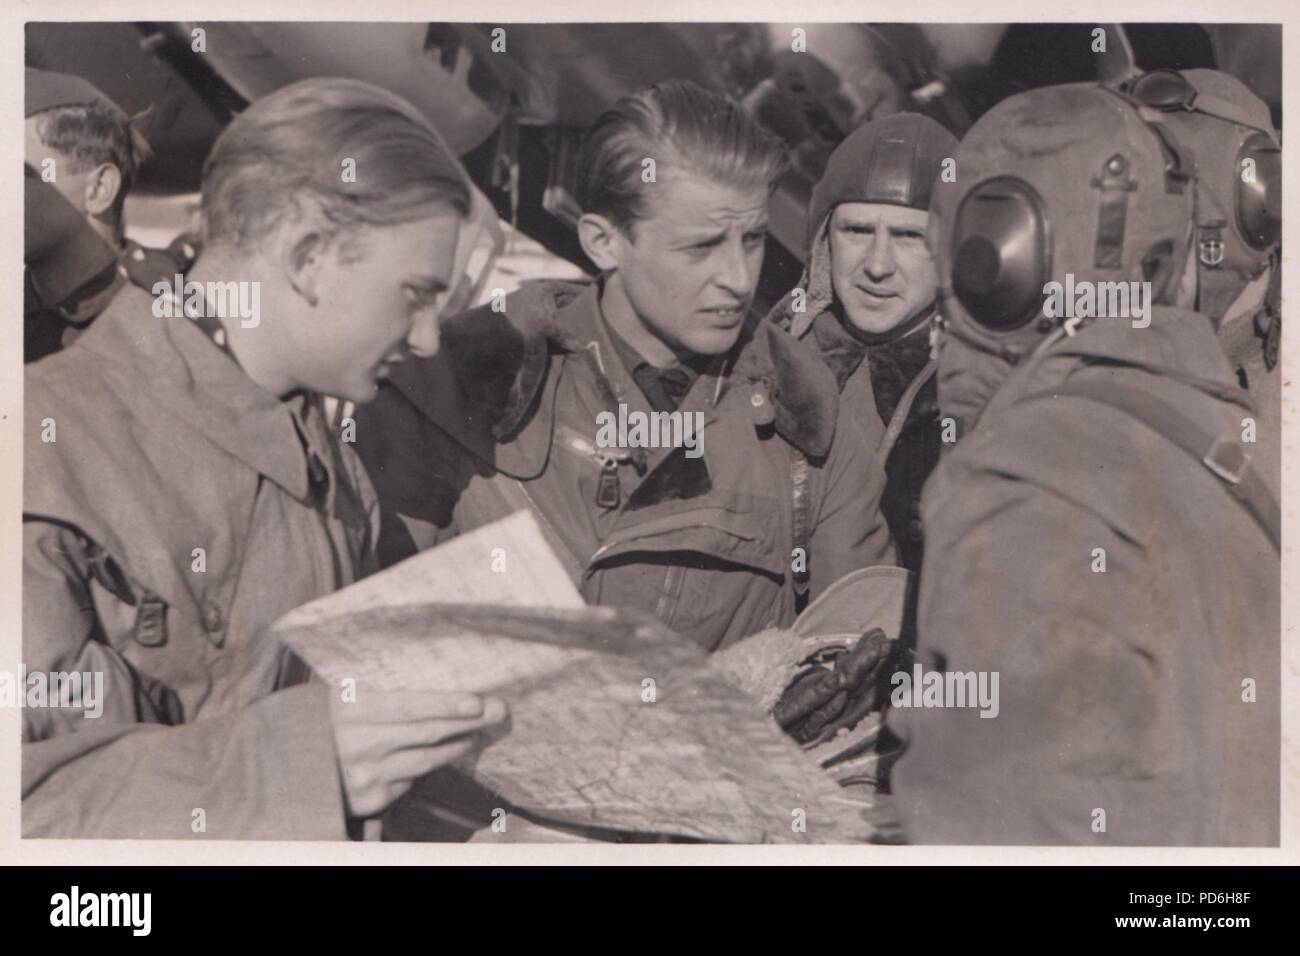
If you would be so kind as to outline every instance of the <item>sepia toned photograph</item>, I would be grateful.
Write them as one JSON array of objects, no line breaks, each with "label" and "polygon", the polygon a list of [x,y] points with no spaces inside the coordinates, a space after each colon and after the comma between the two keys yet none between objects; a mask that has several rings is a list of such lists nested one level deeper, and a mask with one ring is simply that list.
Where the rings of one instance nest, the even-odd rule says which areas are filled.
[{"label": "sepia toned photograph", "polygon": [[1277,848],[1283,844],[1282,24],[1265,22],[375,22],[301,19],[176,21],[42,19],[35,8],[23,24],[23,311],[21,357],[21,505],[19,670],[0,670],[0,708],[21,716],[19,836],[44,853],[75,840],[289,841],[566,847],[672,844],[868,847]]}]

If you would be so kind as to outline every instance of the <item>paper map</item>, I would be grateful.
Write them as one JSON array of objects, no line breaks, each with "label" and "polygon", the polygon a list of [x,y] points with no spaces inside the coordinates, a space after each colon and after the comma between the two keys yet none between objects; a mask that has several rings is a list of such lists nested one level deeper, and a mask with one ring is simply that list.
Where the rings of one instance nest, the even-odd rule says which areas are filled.
[{"label": "paper map", "polygon": [[[282,638],[327,681],[354,679],[360,692],[418,689],[490,692],[505,699],[511,709],[510,730],[478,753],[469,772],[480,785],[537,818],[601,828],[736,842],[861,842],[870,836],[862,799],[844,792],[772,720],[755,699],[733,685],[698,646],[644,616],[584,604],[529,513],[521,512],[406,561],[291,613],[275,626]],[[506,555],[506,572],[492,571],[494,556]]]}]

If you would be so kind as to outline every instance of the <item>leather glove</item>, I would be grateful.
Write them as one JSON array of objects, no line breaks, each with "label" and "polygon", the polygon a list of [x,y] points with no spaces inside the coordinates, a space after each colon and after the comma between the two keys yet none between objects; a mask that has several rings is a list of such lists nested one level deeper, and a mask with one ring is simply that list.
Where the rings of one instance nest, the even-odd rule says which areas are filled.
[{"label": "leather glove", "polygon": [[795,677],[778,699],[773,714],[778,724],[801,744],[814,745],[830,739],[843,728],[851,728],[869,713],[881,710],[888,696],[888,677],[897,656],[897,642],[887,638],[882,628],[871,628],[850,648],[829,648],[815,655],[806,662],[810,666]]}]

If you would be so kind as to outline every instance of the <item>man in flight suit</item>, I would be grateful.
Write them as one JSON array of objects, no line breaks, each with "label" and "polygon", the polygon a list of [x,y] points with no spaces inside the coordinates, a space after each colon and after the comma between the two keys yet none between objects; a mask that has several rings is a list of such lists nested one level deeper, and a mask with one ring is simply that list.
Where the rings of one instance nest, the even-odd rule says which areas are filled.
[{"label": "man in flight suit", "polygon": [[[919,652],[932,673],[895,675],[893,719],[911,743],[894,771],[895,797],[911,838],[916,842],[1123,845],[1271,845],[1279,835],[1279,579],[1256,570],[1278,562],[1278,507],[1242,452],[1242,421],[1252,407],[1217,341],[1211,318],[1186,309],[1194,292],[1192,158],[1150,112],[1117,91],[1079,83],[1009,97],[974,124],[957,152],[957,182],[936,187],[931,238],[940,279],[939,397],[942,413],[963,419],[962,436],[936,469],[922,497],[927,540],[919,607]],[[1105,283],[1129,283],[1129,309],[1096,308]],[[992,689],[995,700],[973,702],[975,684]],[[1077,290],[1068,310],[1060,308],[1063,288]]]},{"label": "man in flight suit", "polygon": [[[643,609],[711,651],[768,627],[790,625],[803,601],[854,569],[893,562],[893,547],[878,505],[884,478],[856,424],[839,415],[834,378],[812,350],[771,323],[748,317],[763,258],[769,193],[784,163],[784,150],[737,105],[688,82],[666,82],[623,99],[597,121],[579,158],[580,241],[602,273],[597,283],[535,285],[448,324],[443,355],[399,369],[374,406],[358,418],[358,446],[388,511],[404,519],[390,525],[390,560],[521,508],[532,508],[588,602]],[[630,436],[615,447],[601,440],[603,416],[702,422],[691,449],[682,441],[653,447]]]},{"label": "man in flight suit", "polygon": [[[374,397],[378,379],[409,350],[426,355],[437,350],[436,301],[451,283],[458,229],[470,201],[464,173],[423,115],[401,98],[355,80],[314,79],[291,85],[255,103],[224,130],[204,167],[204,254],[188,277],[198,291],[179,314],[140,290],[127,288],[77,343],[27,369],[23,571],[24,664],[28,672],[94,674],[104,698],[85,708],[27,707],[23,713],[22,815],[24,835],[94,837],[343,838],[349,820],[378,815],[420,776],[472,749],[476,732],[504,719],[504,704],[472,695],[391,695],[376,687],[357,687],[351,698],[321,683],[304,683],[304,667],[265,630],[285,612],[349,583],[373,567],[377,520],[374,494],[354,453],[325,425],[318,395],[365,403]],[[232,315],[213,290],[228,283],[261,309]],[[361,171],[353,182],[339,174],[345,156]]]},{"label": "man in flight suit", "polygon": [[1273,490],[1280,494],[1281,443],[1280,292],[1281,147],[1267,104],[1235,77],[1217,70],[1193,69],[1182,71],[1153,71],[1125,85],[1136,100],[1161,113],[1161,119],[1192,152],[1197,165],[1196,196],[1197,311],[1212,319],[1239,380],[1255,400],[1258,414],[1253,442],[1248,443],[1253,463]]},{"label": "man in flight suit", "polygon": [[[814,191],[809,217],[810,243],[804,279],[773,310],[772,317],[795,336],[810,340],[837,377],[842,410],[861,426],[872,447],[884,454],[887,479],[882,506],[905,567],[919,572],[922,550],[920,515],[921,488],[939,458],[940,430],[929,335],[935,304],[936,281],[932,258],[926,246],[931,190],[942,171],[943,161],[954,157],[958,141],[934,120],[916,113],[898,113],[868,123],[851,134],[834,150]],[[896,412],[901,416],[885,438]]]}]

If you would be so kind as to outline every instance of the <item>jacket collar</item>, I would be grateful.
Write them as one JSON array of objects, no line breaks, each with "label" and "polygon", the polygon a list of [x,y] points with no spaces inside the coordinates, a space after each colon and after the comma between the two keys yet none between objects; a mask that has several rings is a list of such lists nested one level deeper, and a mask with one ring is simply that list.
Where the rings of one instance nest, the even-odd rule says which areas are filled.
[{"label": "jacket collar", "polygon": [[812,234],[807,262],[799,283],[770,310],[767,318],[786,329],[796,338],[804,338],[818,317],[830,309],[834,301],[828,230],[831,217],[828,212]]},{"label": "jacket collar", "polygon": [[[808,348],[770,323],[750,321],[731,353],[698,380],[695,387],[712,387],[716,405],[732,387],[764,386],[773,403],[775,428],[782,437],[803,453],[820,459],[828,452],[833,435],[837,405],[837,394],[832,375]],[[623,371],[610,342],[599,307],[599,287],[591,283],[578,291],[571,287],[562,294],[553,294],[543,313],[550,325],[547,331],[553,348],[572,355],[584,349],[600,351],[607,375],[623,377]],[[526,404],[517,402],[516,409],[534,405],[544,376],[532,376],[534,392]],[[517,425],[513,420],[502,425]]]},{"label": "jacket collar", "polygon": [[[395,371],[392,382],[424,416],[481,459],[516,477],[535,476],[545,464],[550,440],[526,450],[516,440],[525,429],[535,425],[547,436],[553,433],[556,377],[549,372],[555,359],[582,360],[583,351],[600,360],[609,378],[617,380],[624,374],[605,332],[595,283],[549,282],[527,283],[507,299],[504,313],[485,305],[445,321],[442,350],[432,358],[403,363]],[[838,403],[833,376],[809,348],[767,322],[750,322],[739,343],[718,369],[721,378],[703,374],[694,388],[713,388],[714,405],[733,387],[765,385],[773,402],[777,433],[803,453],[820,458],[830,449]]]},{"label": "jacket collar", "polygon": [[314,456],[327,475],[331,458],[324,446],[318,407],[306,396],[284,401],[262,389],[187,318],[156,318],[152,313],[152,296],[141,290],[127,286],[77,344],[103,357],[111,365],[128,370],[141,382],[145,382],[158,403],[216,445],[284,489],[295,498],[306,501],[310,492],[309,461]]},{"label": "jacket collar", "polygon": [[1041,354],[1022,363],[994,395],[988,407],[1011,404],[1021,396],[1052,388],[1082,365],[1137,368],[1247,409],[1253,407],[1249,395],[1237,385],[1232,368],[1216,337],[1211,320],[1199,313],[1167,306],[1153,306],[1150,327],[1135,330],[1127,319],[1098,319],[1045,348]]}]

